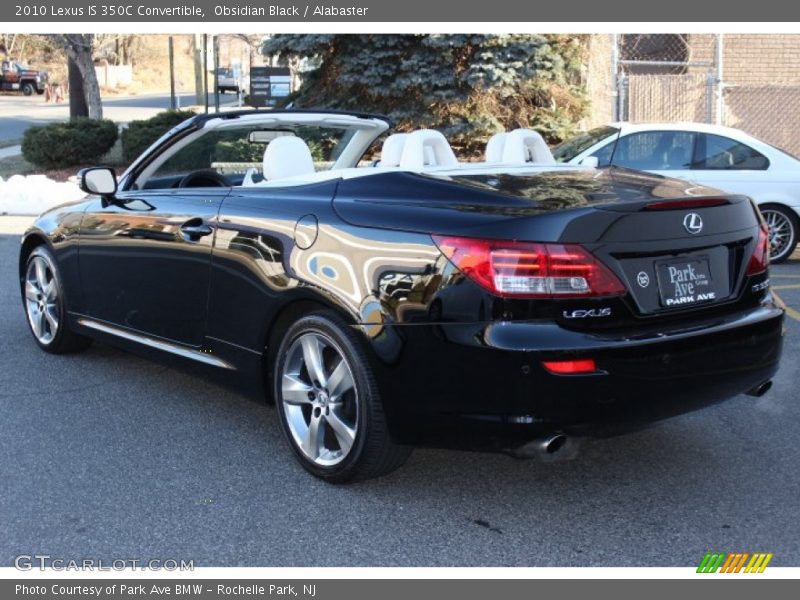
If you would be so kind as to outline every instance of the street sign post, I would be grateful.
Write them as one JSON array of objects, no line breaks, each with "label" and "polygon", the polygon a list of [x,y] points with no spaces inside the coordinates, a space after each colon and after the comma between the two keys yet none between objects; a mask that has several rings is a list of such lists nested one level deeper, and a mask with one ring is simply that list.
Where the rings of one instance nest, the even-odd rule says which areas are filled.
[{"label": "street sign post", "polygon": [[286,67],[275,67],[253,66],[250,71],[250,92],[249,105],[258,108],[273,107],[278,101],[291,93],[291,70]]}]

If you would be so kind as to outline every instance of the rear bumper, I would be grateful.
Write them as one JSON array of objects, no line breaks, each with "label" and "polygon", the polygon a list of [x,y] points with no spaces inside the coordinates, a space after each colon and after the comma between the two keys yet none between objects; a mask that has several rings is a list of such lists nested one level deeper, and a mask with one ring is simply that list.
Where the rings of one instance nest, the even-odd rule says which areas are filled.
[{"label": "rear bumper", "polygon": [[[770,379],[778,369],[783,339],[783,310],[770,300],[755,308],[678,329],[641,331],[634,336],[590,334],[565,330],[550,322],[523,322],[483,324],[412,325],[385,327],[373,338],[379,383],[391,431],[399,441],[424,445],[488,448],[513,448],[552,431],[581,436],[604,436],[641,428],[652,422],[691,411],[739,395]],[[593,357],[600,372],[589,375],[552,375],[541,366],[542,361]]]}]

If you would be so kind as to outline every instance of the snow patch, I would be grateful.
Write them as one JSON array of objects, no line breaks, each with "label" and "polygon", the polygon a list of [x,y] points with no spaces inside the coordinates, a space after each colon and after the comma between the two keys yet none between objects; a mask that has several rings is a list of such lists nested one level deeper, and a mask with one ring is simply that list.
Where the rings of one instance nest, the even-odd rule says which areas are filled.
[{"label": "snow patch", "polygon": [[44,175],[13,175],[7,181],[0,177],[0,215],[38,215],[51,208],[67,202],[79,200],[87,195],[73,182],[57,182]]}]

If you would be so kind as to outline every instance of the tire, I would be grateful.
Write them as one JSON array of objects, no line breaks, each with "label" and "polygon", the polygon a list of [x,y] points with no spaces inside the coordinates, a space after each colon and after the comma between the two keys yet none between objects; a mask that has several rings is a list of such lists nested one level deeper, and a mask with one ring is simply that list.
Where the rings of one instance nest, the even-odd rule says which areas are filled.
[{"label": "tire", "polygon": [[278,349],[273,374],[273,391],[284,435],[299,462],[310,473],[330,483],[345,483],[382,476],[400,467],[411,453],[411,448],[396,444],[390,437],[377,385],[364,348],[364,343],[343,319],[334,313],[325,311],[302,317],[289,327]]},{"label": "tire", "polygon": [[29,82],[24,82],[21,86],[22,93],[26,96],[31,96],[34,92],[36,88],[35,87],[33,83]]},{"label": "tire", "polygon": [[780,205],[766,205],[759,208],[770,229],[770,263],[775,264],[782,263],[790,257],[796,248],[798,241],[798,216],[790,209]]},{"label": "tire", "polygon": [[69,329],[66,311],[66,298],[56,260],[48,247],[42,245],[33,249],[26,261],[25,268],[21,278],[21,294],[27,322],[36,343],[44,351],[55,354],[64,354],[85,350],[91,343],[91,339],[77,334]]}]

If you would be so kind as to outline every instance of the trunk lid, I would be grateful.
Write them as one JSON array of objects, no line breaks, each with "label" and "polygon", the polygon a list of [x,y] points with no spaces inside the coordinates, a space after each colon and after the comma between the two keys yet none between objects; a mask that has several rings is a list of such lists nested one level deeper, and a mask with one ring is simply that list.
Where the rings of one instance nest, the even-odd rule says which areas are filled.
[{"label": "trunk lid", "polygon": [[[537,173],[504,174],[474,173],[468,168],[436,175],[405,172],[387,173],[341,180],[333,206],[343,220],[354,225],[417,232],[537,241],[589,243],[602,241],[634,241],[686,237],[681,222],[644,209],[650,204],[660,201],[704,197],[728,197],[719,191],[680,181],[624,169],[614,168],[597,171],[572,167],[553,167]],[[718,219],[711,219],[706,234],[739,229],[753,224],[752,214],[733,208]]]},{"label": "trunk lid", "polygon": [[[728,195],[683,181],[617,168],[601,170],[552,169],[537,173],[514,174],[470,173],[469,169],[436,176],[402,172],[387,174],[379,178],[363,177],[341,181],[333,206],[342,219],[354,225],[496,240],[580,244],[600,259],[622,282],[630,294],[624,300],[632,317],[678,312],[732,301],[741,296],[747,263],[756,245],[760,221],[753,203],[746,197]],[[588,299],[559,301],[567,309],[582,308]],[[715,205],[702,204],[710,199]]]}]

